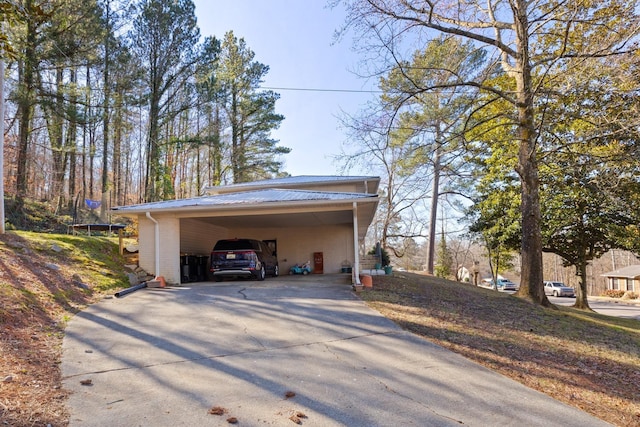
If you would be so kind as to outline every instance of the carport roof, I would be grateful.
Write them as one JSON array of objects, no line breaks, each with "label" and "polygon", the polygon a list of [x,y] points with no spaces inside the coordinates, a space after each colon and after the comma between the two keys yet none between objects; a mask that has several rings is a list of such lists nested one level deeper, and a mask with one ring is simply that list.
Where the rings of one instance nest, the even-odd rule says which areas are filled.
[{"label": "carport roof", "polygon": [[281,189],[264,189],[258,190],[199,197],[186,199],[156,202],[111,208],[114,212],[127,216],[149,214],[170,214],[180,218],[196,218],[226,227],[237,226],[250,217],[252,226],[259,227],[279,227],[312,225],[353,224],[353,206],[357,203],[358,237],[363,238],[375,214],[379,200],[377,194],[372,194]]},{"label": "carport roof", "polygon": [[351,193],[282,189],[265,189],[244,192],[215,195],[176,200],[153,202],[141,204],[115,207],[111,210],[126,214],[136,214],[148,212],[169,211],[222,207],[244,207],[260,204],[262,208],[267,203],[277,204],[303,202],[359,202],[366,201],[375,202],[379,197],[375,194]]}]

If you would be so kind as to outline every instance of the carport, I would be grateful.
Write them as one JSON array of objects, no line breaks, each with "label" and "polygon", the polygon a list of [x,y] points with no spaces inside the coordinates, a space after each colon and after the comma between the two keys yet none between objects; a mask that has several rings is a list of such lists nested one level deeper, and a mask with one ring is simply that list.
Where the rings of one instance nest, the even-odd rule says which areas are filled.
[{"label": "carport", "polygon": [[118,207],[112,209],[114,213],[137,218],[139,235],[139,259],[140,267],[157,276],[163,276],[168,284],[178,284],[186,280],[180,260],[190,255],[205,260],[216,241],[220,239],[237,237],[252,238],[268,241],[277,250],[281,272],[286,273],[293,264],[311,261],[316,273],[340,273],[347,264],[355,272],[359,271],[358,249],[374,216],[378,203],[377,189],[379,184],[379,177],[302,176],[208,188],[209,194],[201,197]]}]

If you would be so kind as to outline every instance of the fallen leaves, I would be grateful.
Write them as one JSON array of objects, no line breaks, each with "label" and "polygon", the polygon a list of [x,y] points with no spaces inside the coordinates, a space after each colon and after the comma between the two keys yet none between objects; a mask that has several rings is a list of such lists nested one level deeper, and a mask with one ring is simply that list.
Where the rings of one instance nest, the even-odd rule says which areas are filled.
[{"label": "fallen leaves", "polygon": [[304,413],[300,411],[297,411],[289,417],[290,418],[288,419],[297,424],[302,424],[302,419],[306,419],[308,417]]},{"label": "fallen leaves", "polygon": [[210,409],[209,409],[208,413],[212,415],[216,415],[220,416],[223,415],[228,412],[227,411],[225,408],[219,406],[215,406]]},{"label": "fallen leaves", "polygon": [[[288,414],[288,419],[294,423],[300,425],[303,423],[303,420],[308,418],[306,414],[299,410],[290,410],[285,413],[281,412],[277,412],[276,415],[281,416],[287,416]],[[222,406],[217,405],[211,407],[208,411],[209,414],[218,416],[222,416],[229,413],[228,409]],[[238,418],[234,416],[231,416],[226,419],[227,423],[232,424],[236,424],[239,422]],[[289,399],[295,397],[296,393],[292,391],[286,391],[284,394],[285,399]]]}]

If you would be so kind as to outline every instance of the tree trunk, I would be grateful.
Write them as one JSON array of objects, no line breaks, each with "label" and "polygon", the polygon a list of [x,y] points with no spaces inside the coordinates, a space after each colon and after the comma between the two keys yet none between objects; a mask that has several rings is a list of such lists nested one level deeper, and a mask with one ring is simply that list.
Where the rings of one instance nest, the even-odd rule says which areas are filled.
[{"label": "tree trunk", "polygon": [[123,205],[124,203],[123,199],[122,178],[123,171],[121,166],[122,160],[122,144],[123,134],[122,130],[124,125],[123,102],[124,102],[121,96],[117,94],[116,106],[114,113],[114,126],[113,149],[112,166],[114,186],[115,202],[118,205]]},{"label": "tree trunk", "polygon": [[49,108],[44,109],[50,117],[47,119],[52,155],[53,169],[52,174],[51,193],[49,198],[55,200],[55,209],[61,208],[62,203],[62,193],[64,185],[64,180],[66,168],[65,163],[63,125],[64,120],[62,115],[65,109],[64,100],[63,77],[63,70],[60,65],[56,70],[56,82],[55,111]]},{"label": "tree trunk", "polygon": [[[73,114],[71,115],[68,126],[66,146],[69,158],[68,202],[66,203],[70,210],[73,206],[76,189],[76,178],[77,146],[76,142],[77,134],[77,94],[74,88],[70,98],[70,103],[72,107]],[[72,86],[76,86],[77,82],[77,73],[74,67],[70,69],[70,82]]]},{"label": "tree trunk", "polygon": [[441,165],[441,152],[439,143],[440,137],[437,131],[436,141],[436,145],[433,162],[434,163],[433,170],[432,196],[431,201],[427,252],[426,269],[428,274],[433,275],[434,271],[435,245],[435,237],[439,192],[439,185]]},{"label": "tree trunk", "polygon": [[576,269],[580,279],[578,288],[576,290],[576,299],[573,307],[586,310],[592,311],[588,303],[587,292],[587,261],[581,261],[576,264]]},{"label": "tree trunk", "polygon": [[149,202],[159,200],[159,195],[157,186],[160,173],[160,156],[158,144],[159,140],[159,100],[156,93],[152,93],[149,117],[149,129],[147,147],[147,170],[145,184],[145,201]]},{"label": "tree trunk", "polygon": [[220,107],[216,102],[215,110],[214,133],[212,143],[213,146],[211,151],[213,159],[213,178],[210,183],[212,185],[220,185],[222,181],[222,143],[221,128]]},{"label": "tree trunk", "polygon": [[240,182],[241,169],[240,166],[240,158],[241,156],[239,144],[239,131],[237,97],[237,91],[233,88],[231,96],[232,96],[231,105],[231,115],[230,119],[232,131],[231,133],[232,147],[231,159],[233,174],[233,179],[234,183]]},{"label": "tree trunk", "polygon": [[519,147],[517,170],[521,180],[521,188],[522,240],[521,253],[522,265],[520,289],[517,294],[531,299],[535,302],[545,306],[550,305],[543,288],[543,276],[541,222],[538,169],[537,160],[536,132],[534,124],[534,108],[530,58],[529,53],[528,19],[526,15],[527,8],[524,0],[518,0],[515,7],[516,15],[516,46],[517,52],[514,76],[516,81]]},{"label": "tree trunk", "polygon": [[[19,85],[18,112],[20,120],[19,126],[16,180],[16,192],[19,199],[25,197],[27,193],[28,180],[27,163],[31,130],[31,123],[35,101],[35,87],[36,49],[36,25],[33,19],[27,19],[25,55],[20,68]],[[32,13],[34,6],[31,0],[25,2],[24,8],[28,13]]]},{"label": "tree trunk", "polygon": [[[101,188],[102,202],[100,206],[100,218],[104,223],[106,216],[106,195],[109,188],[108,171],[109,157],[108,153],[110,132],[110,104],[111,100],[110,85],[110,46],[109,42],[110,32],[106,32],[104,40],[104,55],[103,88],[104,92],[103,111],[103,136],[102,159]],[[106,17],[106,25],[108,29],[111,26],[110,17],[110,2],[107,0],[105,9]]]}]

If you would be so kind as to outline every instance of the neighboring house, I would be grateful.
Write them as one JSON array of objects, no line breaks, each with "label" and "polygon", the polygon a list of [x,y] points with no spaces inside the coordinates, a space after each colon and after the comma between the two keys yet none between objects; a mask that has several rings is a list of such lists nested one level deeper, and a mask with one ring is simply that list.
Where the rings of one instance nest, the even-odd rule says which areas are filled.
[{"label": "neighboring house", "polygon": [[607,289],[621,290],[626,291],[632,291],[636,292],[640,290],[640,265],[633,265],[613,271],[601,275],[607,278]]},{"label": "neighboring house", "polygon": [[165,278],[166,283],[177,284],[184,280],[181,274],[181,256],[190,255],[206,257],[217,240],[228,238],[251,238],[268,241],[276,249],[281,273],[286,274],[294,264],[310,261],[314,264],[314,255],[320,256],[322,271],[316,268],[316,273],[340,273],[345,261],[354,267],[353,271],[359,271],[358,249],[374,216],[379,200],[377,194],[380,178],[369,176],[299,176],[207,188],[204,196],[194,198],[116,207],[112,209],[114,214],[137,218],[139,237],[139,266],[148,272]]}]

